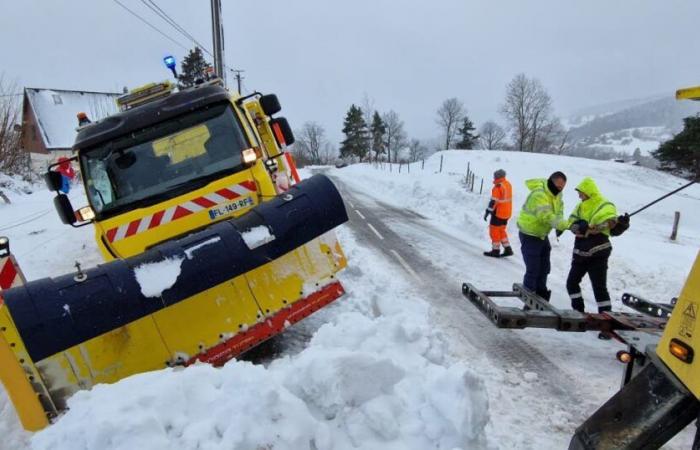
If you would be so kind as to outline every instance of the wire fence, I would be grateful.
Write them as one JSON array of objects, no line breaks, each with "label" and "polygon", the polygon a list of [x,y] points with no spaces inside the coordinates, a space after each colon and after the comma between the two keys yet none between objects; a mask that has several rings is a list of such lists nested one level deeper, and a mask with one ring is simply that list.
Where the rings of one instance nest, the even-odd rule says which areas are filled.
[{"label": "wire fence", "polygon": [[[391,173],[410,173],[412,169],[414,172],[418,170],[425,171],[425,159],[412,162],[395,162],[376,160],[371,163],[372,166],[378,169],[387,171]],[[467,167],[463,177],[460,182],[465,187],[467,191],[474,193],[478,192],[478,196],[483,194],[485,181],[484,177],[477,175],[471,168],[471,163],[467,161]],[[440,155],[440,162],[438,170],[434,173],[443,173],[444,165],[444,155]],[[453,172],[445,172],[449,175],[462,174]]]}]

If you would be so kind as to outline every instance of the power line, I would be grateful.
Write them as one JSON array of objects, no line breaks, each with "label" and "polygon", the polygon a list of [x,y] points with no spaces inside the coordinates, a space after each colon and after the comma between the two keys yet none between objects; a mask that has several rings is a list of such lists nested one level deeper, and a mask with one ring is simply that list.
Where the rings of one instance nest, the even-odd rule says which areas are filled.
[{"label": "power line", "polygon": [[141,2],[177,31],[204,51],[211,56],[213,56],[209,50],[205,47],[196,39],[183,27],[180,25],[173,19],[161,8],[152,0],[141,0]]},{"label": "power line", "polygon": [[[212,57],[214,56],[211,51],[210,51],[189,33],[185,28],[180,25],[170,16],[153,0],[141,0],[145,5],[170,25],[200,48],[207,54]],[[226,69],[235,74],[239,71],[228,66],[224,65]]]},{"label": "power line", "polygon": [[123,4],[118,0],[112,0],[126,10],[141,21],[160,34],[167,39],[179,46],[185,50],[189,49],[156,27],[133,11]]},{"label": "power line", "polygon": [[[158,15],[162,19],[177,31],[190,40],[210,56],[213,57],[213,54],[190,34],[185,28],[181,26],[173,19],[161,8],[156,4],[154,0],[148,0],[148,4],[145,0],[141,0],[141,2]],[[159,29],[132,10],[123,4],[118,0],[112,0],[126,10],[131,14],[157,32],[169,40],[185,50],[191,50]],[[235,74],[238,71],[224,64],[224,68]]]}]

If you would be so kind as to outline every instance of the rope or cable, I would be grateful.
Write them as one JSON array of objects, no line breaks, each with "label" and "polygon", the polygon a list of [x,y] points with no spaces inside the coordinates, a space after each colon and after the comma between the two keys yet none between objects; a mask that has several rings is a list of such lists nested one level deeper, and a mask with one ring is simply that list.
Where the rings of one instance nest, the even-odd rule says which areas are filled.
[{"label": "rope or cable", "polygon": [[15,222],[1,228],[0,227],[0,231],[3,231],[15,228],[22,225],[35,221],[51,212],[51,208],[46,210],[38,213],[33,213],[26,217],[20,220],[20,222]]},{"label": "rope or cable", "polygon": [[123,4],[118,0],[112,0],[119,5],[131,14],[160,34],[164,37],[177,45],[185,50],[189,49],[156,27]]},{"label": "rope or cable", "polygon": [[[187,38],[211,57],[214,57],[213,53],[193,37],[185,28],[180,25],[171,17],[153,0],[141,0],[141,2],[148,7],[177,31]],[[236,70],[224,64],[224,68],[233,73],[237,72]]]},{"label": "rope or cable", "polygon": [[150,0],[141,0],[142,3],[167,23],[173,27],[177,31],[191,41],[205,52],[211,56],[213,56],[209,50],[205,47],[184,28],[180,25],[173,19],[161,8],[154,1]]}]

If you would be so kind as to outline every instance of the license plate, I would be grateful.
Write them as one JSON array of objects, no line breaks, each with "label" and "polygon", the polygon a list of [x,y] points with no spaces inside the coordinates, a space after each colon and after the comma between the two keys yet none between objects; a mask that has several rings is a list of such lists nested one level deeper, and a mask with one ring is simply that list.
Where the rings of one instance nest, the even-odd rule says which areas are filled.
[{"label": "license plate", "polygon": [[211,208],[208,212],[211,220],[231,214],[236,211],[252,206],[254,202],[252,197],[248,197],[240,199]]}]

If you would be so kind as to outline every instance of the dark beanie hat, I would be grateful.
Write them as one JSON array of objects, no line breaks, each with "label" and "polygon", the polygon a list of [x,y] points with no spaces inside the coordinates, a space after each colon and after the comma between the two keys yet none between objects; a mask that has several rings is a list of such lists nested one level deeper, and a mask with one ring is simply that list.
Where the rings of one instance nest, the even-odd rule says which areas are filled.
[{"label": "dark beanie hat", "polygon": [[506,176],[506,174],[505,170],[501,169],[499,169],[494,172],[494,179],[502,178]]},{"label": "dark beanie hat", "polygon": [[557,172],[552,173],[549,178],[551,180],[553,180],[557,178],[564,179],[562,180],[567,181],[567,177],[566,176],[563,172],[559,171],[555,171]]},{"label": "dark beanie hat", "polygon": [[559,171],[558,171],[551,174],[547,181],[547,186],[550,191],[552,194],[557,195],[562,191],[554,184],[553,180],[559,178],[557,179],[562,179],[566,182],[566,177],[564,173]]}]

